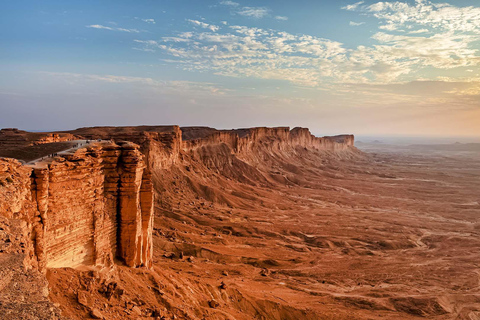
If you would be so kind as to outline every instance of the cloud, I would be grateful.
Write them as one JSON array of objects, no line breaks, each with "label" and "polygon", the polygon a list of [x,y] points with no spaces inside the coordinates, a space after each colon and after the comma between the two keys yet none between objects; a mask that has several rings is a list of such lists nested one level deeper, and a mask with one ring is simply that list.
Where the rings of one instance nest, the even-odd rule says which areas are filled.
[{"label": "cloud", "polygon": [[431,32],[427,29],[420,29],[418,30],[410,31],[407,33],[412,34],[418,34],[425,33],[429,33]]},{"label": "cloud", "polygon": [[407,29],[419,26],[428,27],[441,32],[468,32],[476,34],[480,34],[480,7],[469,6],[467,7],[459,7],[446,3],[435,3],[429,0],[416,0],[414,4],[399,1],[385,2],[379,2],[364,6],[364,2],[359,2],[353,5],[342,7],[343,10],[356,11],[375,17],[383,23],[382,28],[385,30],[396,30]]},{"label": "cloud", "polygon": [[[188,20],[195,28],[189,32],[167,35],[159,39],[151,40],[136,40],[137,44],[146,49],[158,51],[162,54],[161,58],[187,71],[206,72],[229,77],[283,80],[299,86],[322,88],[334,84],[387,84],[404,83],[419,80],[432,80],[434,75],[468,73],[464,70],[474,70],[480,66],[480,48],[477,44],[480,38],[476,31],[464,31],[458,21],[458,30],[446,25],[440,20],[434,22],[430,12],[441,11],[448,7],[450,20],[463,19],[465,24],[476,23],[476,8],[471,7],[459,8],[448,4],[434,5],[428,0],[418,1],[412,4],[400,2],[379,2],[368,5],[361,1],[343,8],[347,10],[356,11],[380,21],[379,30],[371,37],[369,45],[360,45],[355,48],[347,48],[341,42],[305,34],[292,34],[284,31],[226,24],[221,29],[215,25],[195,20]],[[430,23],[418,22],[416,15],[423,15],[433,21]],[[358,26],[365,23],[350,21],[350,26]],[[268,14],[268,9],[260,8],[266,11],[256,17]],[[242,10],[249,7],[242,7],[234,10]],[[464,15],[458,15],[459,9]]]},{"label": "cloud", "polygon": [[237,13],[241,15],[258,19],[261,18],[266,17],[264,16],[268,15],[269,11],[267,8],[263,7],[242,7]]},{"label": "cloud", "polygon": [[424,66],[431,66],[440,69],[449,69],[459,67],[478,65],[480,62],[480,57],[476,56],[477,50],[470,48],[469,45],[475,37],[465,35],[445,34],[436,34],[430,37],[424,36],[416,36],[392,35],[387,33],[377,32],[372,38],[378,41],[381,45],[376,47],[378,53],[381,53],[376,57],[385,59],[398,60],[402,59],[413,64],[420,63]]},{"label": "cloud", "polygon": [[213,29],[207,23],[191,20],[192,24],[200,26],[209,31],[197,30],[162,38],[158,41],[136,40],[148,49],[158,50],[177,59],[170,60],[188,71],[209,72],[230,77],[248,77],[283,80],[302,86],[324,86],[330,83],[399,83],[429,77],[429,68],[443,70],[476,66],[480,65],[479,49],[471,49],[469,45],[476,37],[472,35],[462,35],[451,33],[442,33],[429,36],[416,36],[392,34],[385,32],[377,32],[371,37],[376,43],[370,46],[361,46],[348,50],[340,42],[304,34],[291,34],[287,32],[236,25],[230,26],[225,30]]},{"label": "cloud", "polygon": [[218,26],[209,24],[196,20],[193,20],[189,19],[186,21],[188,21],[194,25],[198,26],[202,28],[209,29],[214,32],[219,30],[220,28]]},{"label": "cloud", "polygon": [[356,10],[358,7],[364,3],[364,1],[362,1],[349,5],[342,7],[342,9],[352,11]]},{"label": "cloud", "polygon": [[87,28],[101,29],[113,31],[118,31],[132,33],[140,33],[140,31],[136,29],[130,29],[115,27],[111,27],[100,25],[88,25]]},{"label": "cloud", "polygon": [[142,48],[132,47],[133,50],[136,50],[146,52],[156,52],[156,50],[147,48]]},{"label": "cloud", "polygon": [[187,70],[205,71],[210,70],[217,74],[234,77],[255,77],[265,79],[272,79],[285,80],[306,86],[316,86],[319,82],[321,75],[330,77],[334,71],[331,59],[336,59],[345,52],[340,43],[316,37],[305,35],[295,35],[287,33],[242,26],[230,26],[231,33],[205,32],[193,32],[188,35],[188,39],[179,34],[176,38],[181,38],[185,40],[180,47],[171,42],[171,37],[165,37],[160,41],[149,41],[137,40],[138,43],[143,43],[148,49],[158,49],[177,58],[179,63]]},{"label": "cloud", "polygon": [[137,17],[134,17],[134,19],[143,21],[144,22],[150,24],[156,24],[155,20],[150,18],[149,19],[145,19]]},{"label": "cloud", "polygon": [[112,30],[112,31],[117,29],[115,28],[109,27],[101,25],[87,25],[89,26],[85,26],[89,28],[101,29]]},{"label": "cloud", "polygon": [[239,6],[239,3],[232,1],[227,0],[225,1],[221,1],[220,4],[228,6],[237,7]]},{"label": "cloud", "polygon": [[[247,17],[258,19],[262,18],[270,14],[270,9],[269,9],[265,7],[252,7],[248,6],[240,7],[239,3],[233,1],[225,0],[226,1],[221,1],[220,4],[227,6],[228,6],[232,9],[231,13],[236,14]],[[278,20],[288,20],[288,17],[282,16],[275,16],[274,18]]]},{"label": "cloud", "polygon": [[365,22],[358,22],[350,21],[349,24],[351,26],[359,26],[365,24]]}]

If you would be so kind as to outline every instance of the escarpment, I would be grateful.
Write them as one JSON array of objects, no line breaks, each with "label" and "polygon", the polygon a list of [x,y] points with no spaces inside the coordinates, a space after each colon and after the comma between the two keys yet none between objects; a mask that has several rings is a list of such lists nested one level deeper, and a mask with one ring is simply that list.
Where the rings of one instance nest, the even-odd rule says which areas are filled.
[{"label": "escarpment", "polygon": [[2,145],[12,153],[16,149],[7,147],[17,144],[22,148],[27,144],[34,148],[40,145],[54,145],[76,138],[111,140],[116,142],[98,142],[82,148],[24,166],[17,161],[5,159],[1,160],[0,213],[7,218],[23,220],[27,223],[31,237],[29,257],[37,262],[39,268],[74,267],[85,265],[111,265],[116,256],[130,266],[151,266],[152,252],[153,187],[151,176],[176,164],[189,154],[211,167],[222,168],[233,167],[250,173],[254,180],[265,180],[255,168],[255,164],[266,160],[270,153],[288,151],[295,154],[297,148],[306,148],[316,151],[344,151],[353,147],[353,136],[342,136],[317,138],[304,128],[295,128],[291,130],[287,127],[224,130],[202,127],[154,126],[134,127],[105,127],[83,128],[67,132],[34,134],[16,129],[2,129]]},{"label": "escarpment", "polygon": [[191,150],[206,145],[223,143],[229,146],[234,152],[239,154],[251,152],[260,147],[265,147],[271,150],[284,150],[288,148],[302,147],[311,148],[315,150],[336,151],[345,150],[353,146],[354,140],[353,135],[347,135],[331,137],[324,137],[320,138],[313,136],[307,128],[301,128],[297,127],[291,130],[287,127],[268,128],[264,127],[232,130],[218,130],[214,131],[196,127],[182,128],[183,135],[186,139],[183,142],[183,147],[185,151]]},{"label": "escarpment", "polygon": [[62,134],[70,134],[87,139],[111,139],[115,141],[129,140],[139,145],[141,152],[145,154],[148,165],[152,172],[159,169],[165,169],[177,163],[182,153],[196,152],[199,148],[225,145],[230,149],[231,153],[241,157],[253,152],[270,150],[271,151],[282,151],[294,149],[298,147],[306,148],[316,151],[340,151],[351,150],[354,146],[354,135],[345,135],[329,137],[316,137],[306,128],[275,127],[271,128],[264,127],[228,130],[219,130],[207,127],[151,126],[139,126],[137,127],[97,127],[76,129]]},{"label": "escarpment", "polygon": [[110,266],[116,257],[129,266],[151,266],[152,252],[153,192],[149,171],[146,167],[143,154],[138,150],[138,146],[130,142],[115,143],[100,142],[23,167],[18,161],[7,159],[0,159],[0,206],[1,214],[10,219],[25,221],[31,239],[25,249],[29,260],[28,264],[40,269],[92,265]]},{"label": "escarpment", "polygon": [[[151,266],[152,252],[153,197],[154,191],[151,177],[181,161],[189,154],[212,168],[233,170],[246,182],[251,180],[266,181],[270,177],[264,177],[256,169],[257,165],[278,154],[296,154],[296,147],[327,152],[348,150],[353,147],[353,136],[342,136],[317,138],[304,128],[295,128],[291,130],[287,127],[220,130],[203,127],[153,126],[135,127],[105,127],[83,128],[71,131],[46,134],[33,134],[15,129],[2,129],[2,144],[6,147],[19,142],[23,149],[27,142],[33,149],[40,144],[57,145],[48,141],[63,141],[56,144],[79,137],[89,139],[102,140],[86,147],[67,152],[23,166],[15,160],[1,159],[0,213],[10,219],[18,219],[26,222],[31,233],[28,256],[37,263],[39,268],[76,267],[84,265],[110,265],[116,257],[129,266]],[[14,148],[8,151],[15,152]]]},{"label": "escarpment", "polygon": [[[294,172],[308,172],[310,165],[320,164],[324,155],[341,157],[353,154],[353,136],[316,138],[308,129],[287,127],[226,130],[199,127],[157,126],[105,127],[83,128],[67,132],[44,133],[35,135],[16,129],[4,130],[0,135],[0,155],[9,158],[0,158],[0,267],[5,256],[16,262],[14,269],[35,271],[39,286],[31,291],[47,292],[34,301],[28,298],[35,305],[44,300],[59,303],[63,312],[74,319],[83,319],[89,315],[94,305],[101,310],[106,319],[133,318],[135,314],[124,313],[125,301],[109,295],[123,280],[118,274],[126,274],[131,288],[118,288],[118,292],[129,292],[130,297],[137,293],[136,281],[153,297],[148,308],[138,305],[142,310],[184,299],[189,300],[199,314],[208,316],[210,312],[201,307],[207,294],[202,290],[191,296],[192,289],[172,293],[159,291],[163,284],[151,281],[150,276],[157,277],[162,267],[156,264],[163,259],[161,246],[175,248],[175,255],[165,255],[195,266],[202,244],[202,237],[208,237],[209,216],[218,210],[251,210],[256,201],[270,210],[278,205],[261,199],[262,195],[276,188],[288,188],[294,185],[310,187],[313,182]],[[76,288],[61,275],[75,275],[81,278],[93,270],[101,270],[95,291],[81,281]],[[180,228],[189,228],[187,233],[165,232],[158,227],[165,223],[170,224],[172,220],[181,219]],[[238,218],[223,217],[216,220],[215,228],[228,228],[229,221],[244,221]],[[92,304],[87,307],[80,302],[79,290],[88,290]],[[118,304],[121,316],[111,316],[110,304]],[[11,233],[9,241],[2,246],[2,228]],[[168,237],[168,244],[159,244],[161,235]],[[194,280],[191,288],[205,285],[200,281]],[[185,236],[196,237],[189,243],[185,243]],[[258,312],[252,309],[246,317],[254,316]],[[129,268],[142,266],[149,269],[133,270]],[[18,310],[17,304],[13,303],[10,310]],[[178,211],[189,211],[184,218]],[[46,304],[45,312],[50,312],[51,305]],[[13,311],[11,319],[20,318]],[[197,215],[205,209],[211,213]],[[189,214],[196,215],[195,220],[190,220]],[[225,298],[223,303],[230,304],[229,298]],[[154,230],[154,210],[157,218]],[[51,291],[49,296],[46,278]],[[0,303],[0,313],[4,309]],[[215,240],[222,241],[218,235]]]}]

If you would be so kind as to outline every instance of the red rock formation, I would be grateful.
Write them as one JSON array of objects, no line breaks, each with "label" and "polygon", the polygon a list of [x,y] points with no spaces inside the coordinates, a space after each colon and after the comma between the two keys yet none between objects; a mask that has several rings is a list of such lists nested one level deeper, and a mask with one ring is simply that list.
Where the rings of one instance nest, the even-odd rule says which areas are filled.
[{"label": "red rock formation", "polygon": [[199,133],[201,137],[197,139],[193,138],[195,136],[192,131],[200,132],[199,128],[184,128],[187,132],[186,136],[190,137],[190,140],[183,141],[183,148],[186,152],[202,146],[216,144],[225,144],[234,150],[235,153],[246,153],[251,151],[260,146],[266,147],[271,150],[285,150],[285,148],[293,148],[297,146],[319,150],[334,151],[346,150],[351,147],[353,147],[354,139],[353,135],[345,135],[333,137],[324,137],[320,138],[313,136],[307,128],[295,128],[291,130],[287,127],[280,127],[272,128],[261,127],[257,128],[241,129],[234,130],[210,131],[206,134]]},{"label": "red rock formation", "polygon": [[0,159],[0,177],[4,177],[0,191],[0,213],[7,218],[25,220],[31,233],[31,256],[35,256],[40,269],[63,267],[77,267],[83,265],[111,265],[115,255],[129,266],[150,266],[152,255],[153,192],[149,174],[142,155],[135,144],[126,142],[117,144],[109,143],[100,143],[53,159],[49,162],[39,163],[32,167],[21,166],[19,162],[7,159]]},{"label": "red rock formation", "polygon": [[75,140],[77,139],[74,135],[70,134],[62,134],[50,133],[33,142],[32,145],[36,145],[50,143],[62,142]]},{"label": "red rock formation", "polygon": [[[118,256],[122,258],[128,266],[149,265],[151,261],[145,261],[144,258],[152,254],[142,253],[142,250],[152,251],[143,244],[151,242],[151,239],[144,238],[152,235],[151,229],[153,201],[152,192],[152,188],[142,187],[144,183],[143,174],[146,167],[143,161],[143,156],[138,150],[138,146],[132,143],[122,143],[122,148],[119,183],[119,212],[120,212],[118,224],[119,233]],[[144,195],[150,190],[150,196]],[[146,218],[141,215],[146,213]]]},{"label": "red rock formation", "polygon": [[[197,213],[215,205],[226,205],[231,208],[252,208],[249,203],[262,196],[255,191],[263,193],[276,186],[289,187],[296,185],[310,187],[314,183],[292,172],[307,172],[309,163],[320,162],[324,153],[347,155],[353,144],[353,136],[344,136],[317,138],[304,128],[259,128],[232,130],[218,130],[210,128],[186,128],[172,127],[116,127],[83,128],[67,133],[90,140],[111,139],[116,142],[96,142],[84,148],[52,158],[32,166],[23,166],[15,160],[0,159],[0,225],[17,225],[23,237],[19,239],[17,248],[23,243],[24,247],[13,254],[12,260],[20,260],[42,278],[38,270],[69,267],[78,270],[64,269],[47,272],[52,285],[51,299],[63,305],[63,297],[76,296],[84,308],[79,290],[84,290],[82,281],[74,286],[65,279],[81,274],[82,266],[112,266],[116,257],[130,267],[145,266],[152,267],[153,249],[152,232],[153,226],[154,180],[158,204],[165,208],[184,206],[188,199],[188,209]],[[104,273],[109,279],[117,272],[133,272],[128,281],[127,297],[145,291],[153,295],[150,305],[162,304],[155,290],[160,282],[155,280],[158,270],[134,272],[121,267]],[[189,297],[176,293],[179,288],[176,284],[172,296],[203,308],[199,302],[206,291],[199,294],[190,289],[185,291]],[[96,308],[106,304],[98,302],[95,307],[88,305],[88,313],[84,313],[74,305],[64,306],[75,314],[74,318],[84,318],[90,315],[102,316]],[[206,304],[223,311],[225,305],[238,300],[216,296]],[[5,141],[27,137],[22,143],[32,144],[28,132],[7,131]],[[175,248],[186,248],[190,257],[184,262],[196,263],[195,245],[174,243]],[[92,293],[106,293],[103,287],[115,284],[98,281]],[[46,145],[26,146],[22,151],[29,152],[35,148],[39,152],[47,152]],[[233,212],[229,209],[228,217],[218,220],[218,227],[227,222]],[[104,302],[112,297],[104,294],[95,296]],[[184,219],[182,226],[198,228]],[[110,310],[115,307],[108,305],[108,317],[116,317]],[[262,207],[261,215],[271,213],[263,210],[263,200],[259,200]],[[140,274],[149,275],[148,283],[143,279]],[[155,288],[151,288],[150,275],[153,276]],[[140,304],[135,314],[142,315]],[[223,282],[219,289],[229,290]],[[251,309],[246,318],[258,311]],[[39,288],[47,288],[39,279]],[[238,298],[239,291],[229,291]],[[208,218],[201,215],[200,224]],[[170,237],[176,242],[180,235]],[[51,313],[56,311],[46,303]],[[70,147],[76,142],[62,144]],[[209,302],[219,300],[220,305]],[[125,301],[121,300],[122,313]],[[15,305],[9,309],[15,310],[19,308]],[[131,285],[138,281],[141,286]],[[65,277],[56,277],[63,272]],[[36,158],[48,154],[40,153]],[[17,285],[13,277],[12,286]],[[50,315],[44,319],[55,319]],[[197,237],[195,232],[188,236]],[[183,249],[178,256],[183,257]],[[141,307],[145,311],[154,310]],[[267,308],[265,314],[272,313]]]},{"label": "red rock formation", "polygon": [[71,131],[69,133],[89,139],[111,139],[115,141],[131,141],[141,146],[141,152],[145,154],[148,166],[154,174],[157,169],[167,168],[178,161],[181,151],[188,152],[193,151],[200,147],[213,145],[224,144],[231,148],[235,154],[245,154],[259,147],[265,147],[271,150],[284,150],[288,148],[294,148],[298,146],[317,150],[332,151],[346,150],[353,147],[354,137],[350,135],[318,138],[312,135],[308,129],[302,128],[277,127],[271,128],[262,127],[245,129],[221,130],[205,127],[152,126],[140,126],[136,127],[102,127],[82,128]]},{"label": "red rock formation", "polygon": [[[0,188],[0,213],[8,218],[22,219],[28,223],[32,241],[32,256],[37,257],[39,268],[76,267],[83,265],[111,265],[115,255],[129,266],[151,266],[152,252],[153,194],[151,175],[178,162],[184,153],[196,153],[204,163],[215,161],[210,166],[220,168],[234,161],[238,165],[242,165],[238,159],[252,164],[262,162],[263,157],[270,152],[283,151],[294,152],[299,147],[320,151],[342,151],[353,147],[353,136],[342,136],[317,138],[304,128],[295,128],[291,130],[287,127],[226,130],[217,130],[209,128],[189,128],[148,126],[138,127],[103,127],[78,129],[69,133],[51,134],[51,138],[81,136],[87,139],[114,139],[118,144],[100,142],[72,153],[67,153],[31,168],[21,167],[19,163],[12,160],[1,160],[0,177],[5,176],[5,181],[15,181],[12,185]],[[17,130],[3,130],[4,136],[13,136],[15,140],[21,135],[28,137],[28,133]],[[223,152],[224,156],[213,159],[209,155],[213,152]],[[263,150],[263,155],[255,155],[257,150]],[[228,158],[233,154],[237,156],[237,160]],[[221,145],[222,149],[207,150]],[[134,142],[120,142],[123,138]],[[258,175],[251,166],[252,175]]]}]

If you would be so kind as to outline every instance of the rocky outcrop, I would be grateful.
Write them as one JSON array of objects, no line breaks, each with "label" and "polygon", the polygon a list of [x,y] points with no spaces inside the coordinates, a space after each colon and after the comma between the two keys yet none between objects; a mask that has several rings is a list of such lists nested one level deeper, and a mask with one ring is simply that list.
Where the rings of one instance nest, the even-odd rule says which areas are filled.
[{"label": "rocky outcrop", "polygon": [[82,128],[71,131],[69,133],[87,139],[94,140],[98,139],[118,141],[130,141],[136,144],[140,145],[140,151],[144,154],[147,163],[152,172],[156,169],[160,169],[167,168],[178,161],[182,147],[182,132],[179,126],[138,126],[136,127],[102,127]]},{"label": "rocky outcrop", "polygon": [[33,145],[37,145],[51,143],[70,141],[77,139],[73,134],[67,133],[53,133],[31,132],[20,130],[16,128],[5,128],[0,130],[0,147],[4,148],[8,148],[12,147],[17,148],[22,146]]},{"label": "rocky outcrop", "polygon": [[354,147],[354,135],[344,135],[325,137],[316,137],[310,133],[309,129],[305,128],[296,127],[290,131],[289,139],[291,145],[296,145],[304,147],[311,148],[318,150],[340,151],[348,149]]},{"label": "rocky outcrop", "polygon": [[69,141],[76,140],[76,137],[74,135],[66,133],[67,134],[62,134],[50,133],[33,142],[32,144],[35,145],[50,143],[63,142]]},{"label": "rocky outcrop", "polygon": [[146,265],[150,267],[152,254],[151,254],[153,222],[153,190],[149,175],[144,173],[147,167],[143,161],[143,155],[138,151],[138,147],[132,143],[127,143],[122,145],[121,162],[119,180],[119,208],[118,235],[119,239],[118,248],[118,256],[122,258],[128,266]]},{"label": "rocky outcrop", "polygon": [[151,266],[152,252],[153,194],[150,174],[138,146],[130,142],[108,143],[103,142],[93,144],[87,148],[79,149],[31,166],[22,166],[19,162],[9,159],[0,159],[0,214],[9,219],[16,219],[24,221],[30,235],[27,255],[33,259],[30,265],[40,268],[77,267],[84,265],[112,265],[115,257],[122,260],[129,266]]}]

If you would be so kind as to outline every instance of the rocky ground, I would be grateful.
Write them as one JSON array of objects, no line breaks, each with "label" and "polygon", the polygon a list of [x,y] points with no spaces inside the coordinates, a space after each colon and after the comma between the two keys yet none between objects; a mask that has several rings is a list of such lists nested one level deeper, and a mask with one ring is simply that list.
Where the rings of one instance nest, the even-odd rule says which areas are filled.
[{"label": "rocky ground", "polygon": [[25,230],[26,225],[24,221],[18,220],[8,220],[0,215],[0,319],[5,320],[16,320],[20,319],[31,320],[35,320],[52,319],[59,320],[63,319],[58,304],[54,304],[48,299],[49,295],[48,283],[43,275],[34,268],[30,267],[29,258],[25,253],[25,247],[27,242]]}]

